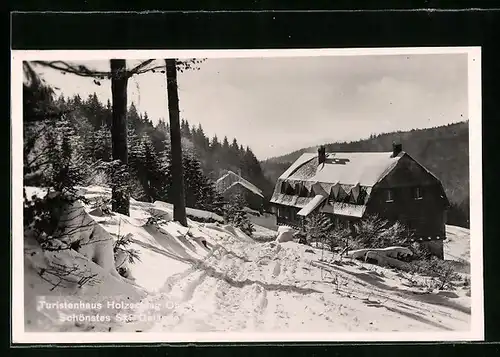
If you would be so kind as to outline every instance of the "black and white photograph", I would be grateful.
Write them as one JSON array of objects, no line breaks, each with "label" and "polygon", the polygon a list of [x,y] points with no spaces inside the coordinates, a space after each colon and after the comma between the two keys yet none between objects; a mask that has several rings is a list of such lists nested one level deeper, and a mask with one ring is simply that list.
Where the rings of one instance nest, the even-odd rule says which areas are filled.
[{"label": "black and white photograph", "polygon": [[483,340],[483,327],[480,48],[471,47],[357,49],[200,51],[12,51],[13,271],[12,329],[15,343],[262,341],[430,341]]}]

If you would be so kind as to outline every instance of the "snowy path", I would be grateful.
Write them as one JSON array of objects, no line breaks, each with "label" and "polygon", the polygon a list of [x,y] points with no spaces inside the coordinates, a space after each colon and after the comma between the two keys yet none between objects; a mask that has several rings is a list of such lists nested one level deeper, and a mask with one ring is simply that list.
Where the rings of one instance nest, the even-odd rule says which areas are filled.
[{"label": "snowy path", "polygon": [[[96,238],[108,242],[111,237],[130,236],[130,248],[137,250],[141,259],[129,265],[130,278],[122,278],[117,274],[112,244],[106,245],[108,255],[97,264],[92,255],[66,250],[56,256],[37,254],[35,250],[27,256],[28,273],[25,278],[25,290],[28,303],[24,321],[34,331],[101,331],[212,332],[216,331],[241,332],[391,332],[466,331],[470,329],[470,287],[459,287],[453,291],[423,293],[422,289],[409,285],[408,279],[400,272],[348,259],[341,260],[330,253],[292,242],[280,243],[273,242],[259,243],[231,226],[214,223],[200,223],[188,219],[188,228],[166,219],[162,223],[152,224],[147,222],[152,210],[167,217],[172,213],[160,203],[155,204],[131,201],[131,217],[118,214],[102,215],[88,207],[89,219],[96,221],[92,235],[97,232]],[[35,297],[46,295],[71,296],[83,300],[142,302],[130,310],[124,307],[92,310],[92,313],[108,314],[114,318],[110,322],[60,323],[57,310],[38,312]],[[100,277],[96,283],[79,288],[75,284],[53,292],[53,287],[40,277],[40,270],[58,257],[81,266]],[[467,263],[470,241],[468,230],[449,226],[450,243],[445,247],[448,257],[456,256]],[[87,188],[86,195],[97,195],[104,192],[99,187]]]},{"label": "snowy path", "polygon": [[186,270],[169,277],[160,291],[147,297],[147,301],[157,303],[165,307],[160,313],[161,320],[149,322],[137,321],[126,324],[117,329],[121,331],[174,331],[178,332],[209,331],[264,331],[297,332],[395,331],[464,330],[469,328],[470,309],[467,305],[445,296],[430,294],[416,294],[392,277],[381,274],[396,274],[389,270],[381,270],[367,264],[363,267],[360,263],[348,261],[333,263],[322,260],[320,251],[293,243],[278,244],[272,243],[261,244],[248,242],[235,241],[213,246],[212,252]]}]

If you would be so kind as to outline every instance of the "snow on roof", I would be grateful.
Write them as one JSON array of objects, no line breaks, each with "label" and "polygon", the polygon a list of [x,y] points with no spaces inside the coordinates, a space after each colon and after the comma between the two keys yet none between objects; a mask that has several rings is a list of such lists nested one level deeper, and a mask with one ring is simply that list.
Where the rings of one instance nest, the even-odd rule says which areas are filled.
[{"label": "snow on roof", "polygon": [[302,208],[306,206],[313,198],[311,197],[301,197],[294,195],[289,195],[278,193],[274,193],[270,201],[271,203],[283,205],[288,206],[293,206],[298,208]]},{"label": "snow on roof", "polygon": [[398,161],[404,154],[404,151],[395,157],[391,157],[393,152],[354,152],[350,153],[327,153],[326,163],[318,164],[317,155],[313,154],[304,154],[281,175],[279,179],[288,180],[296,180],[325,183],[338,183],[342,185],[350,185],[373,186],[379,181],[396,165]]},{"label": "snow on roof", "polygon": [[261,197],[263,197],[263,195],[260,190],[253,185],[247,182],[243,181],[238,181],[233,183],[224,191],[226,191],[237,185],[243,186],[245,188],[249,190],[255,194]]},{"label": "snow on roof", "polygon": [[307,216],[319,206],[326,198],[326,196],[320,195],[316,195],[310,202],[297,213],[297,215],[303,216]]},{"label": "snow on roof", "polygon": [[300,167],[309,161],[315,158],[317,154],[309,153],[304,153],[278,178],[282,179],[286,179]]},{"label": "snow on roof", "polygon": [[263,197],[262,191],[257,187],[251,183],[240,176],[229,170],[226,174],[219,178],[216,182],[216,189],[220,192],[225,192],[236,184],[240,185],[251,191],[257,195]]},{"label": "snow on roof", "polygon": [[[338,194],[344,197],[352,192],[357,197],[361,188],[366,195],[364,203],[356,204],[337,202],[328,203],[321,208],[322,212],[338,215],[362,218],[366,209],[365,204],[369,197],[371,188],[386,176],[406,153],[402,152],[396,157],[392,157],[392,152],[355,152],[343,153],[326,153],[326,162],[319,164],[317,155],[310,153],[304,154],[281,175],[277,182],[271,203],[301,208],[300,215],[306,216],[316,208],[333,192],[336,198]],[[298,201],[304,197],[298,197],[296,185],[301,183],[307,190],[316,195],[314,199],[309,197],[304,204],[299,205]],[[283,183],[291,185],[296,194],[283,194]]]}]

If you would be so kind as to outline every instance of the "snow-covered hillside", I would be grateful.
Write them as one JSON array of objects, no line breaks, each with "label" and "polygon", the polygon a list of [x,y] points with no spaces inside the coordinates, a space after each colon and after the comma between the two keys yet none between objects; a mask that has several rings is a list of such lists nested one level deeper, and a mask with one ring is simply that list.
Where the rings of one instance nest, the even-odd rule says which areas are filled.
[{"label": "snow-covered hillside", "polygon": [[446,228],[446,233],[447,239],[444,244],[444,249],[445,259],[450,260],[464,261],[470,263],[470,233],[469,229],[455,226],[448,225]]},{"label": "snow-covered hillside", "polygon": [[[431,292],[411,284],[405,275],[394,270],[335,256],[327,252],[293,242],[279,243],[273,242],[259,243],[233,227],[218,223],[201,223],[190,220],[188,229],[171,220],[171,207],[162,203],[145,203],[132,200],[129,217],[118,214],[104,215],[90,207],[84,207],[96,224],[93,229],[103,237],[129,236],[131,243],[130,247],[138,251],[140,260],[128,265],[131,276],[127,279],[105,269],[99,264],[72,250],[68,250],[58,253],[58,259],[84,266],[99,278],[92,284],[85,284],[81,287],[51,289],[52,285],[43,280],[35,269],[55,259],[56,254],[43,253],[34,245],[25,247],[25,319],[27,331],[173,331],[177,332],[212,331],[349,332],[390,331],[464,331],[470,329],[470,292],[466,287],[451,291]],[[61,309],[37,309],[36,296],[58,295],[86,301],[123,301],[137,304],[133,306],[119,305],[96,308],[92,312],[111,317],[111,321],[60,322]],[[110,194],[109,190],[98,187],[84,189],[85,195],[90,198]],[[152,212],[165,220],[154,224],[147,224]],[[459,232],[456,228],[450,227],[450,232]]]},{"label": "snow-covered hillside", "polygon": [[447,225],[446,228],[446,234],[447,238],[444,242],[444,259],[455,262],[456,270],[470,275],[470,233],[469,229],[460,227]]}]

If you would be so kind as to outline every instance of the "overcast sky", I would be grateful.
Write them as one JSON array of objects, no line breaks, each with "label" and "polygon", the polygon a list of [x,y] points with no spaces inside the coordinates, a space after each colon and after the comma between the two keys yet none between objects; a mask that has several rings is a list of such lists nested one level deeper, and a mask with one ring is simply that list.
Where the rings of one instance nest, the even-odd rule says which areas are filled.
[{"label": "overcast sky", "polygon": [[[468,108],[467,67],[467,54],[433,54],[431,55],[327,56],[319,57],[208,59],[200,65],[200,70],[179,73],[179,95],[181,116],[193,124],[201,123],[207,135],[216,134],[221,140],[225,135],[231,140],[235,136],[239,143],[250,146],[259,159],[280,155],[303,147],[317,145],[328,142],[357,140],[376,133],[437,126],[467,119]],[[168,119],[165,80],[164,75],[149,73],[132,78],[129,84],[129,104],[133,101],[141,112],[146,111],[154,123],[160,118]],[[37,68],[49,84],[59,88],[59,93],[69,96],[78,93],[84,98],[95,91],[104,103],[111,97],[110,81],[103,81],[101,86],[94,85],[92,79],[60,74],[52,70]],[[108,62],[84,62],[91,68],[108,69]],[[131,66],[138,61],[127,61]]]}]

